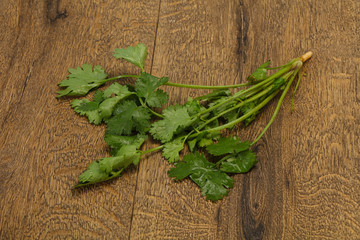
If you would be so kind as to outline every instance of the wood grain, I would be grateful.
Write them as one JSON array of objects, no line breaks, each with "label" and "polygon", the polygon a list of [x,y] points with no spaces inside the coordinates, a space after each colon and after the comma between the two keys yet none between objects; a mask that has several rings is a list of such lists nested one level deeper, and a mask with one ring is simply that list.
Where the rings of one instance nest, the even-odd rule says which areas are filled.
[{"label": "wood grain", "polygon": [[[359,28],[360,4],[355,0],[299,1],[217,1],[179,1],[175,0],[143,1],[27,1],[0,1],[0,186],[0,239],[333,239],[360,239],[360,158],[359,139],[360,131]],[[248,174],[235,176],[235,186],[223,200],[215,203],[206,201],[195,184],[187,180],[179,183],[171,180],[166,173],[171,166],[157,152],[143,159],[138,167],[129,169],[121,178],[106,183],[76,191],[70,189],[77,177],[92,160],[108,155],[103,138],[104,128],[90,125],[85,119],[75,114],[69,105],[71,99],[55,100],[58,82],[67,76],[66,69],[86,62],[103,66],[111,76],[137,70],[123,62],[112,59],[113,48],[144,42],[149,48],[146,70],[157,76],[169,76],[173,82],[199,84],[232,84],[244,81],[247,75],[260,64],[269,59],[277,66],[312,49],[314,55],[305,66],[307,75],[303,80],[295,97],[295,109],[290,113],[290,95],[286,99],[275,122],[256,147],[259,157],[259,165]],[[275,107],[272,103],[250,128],[239,128],[235,133],[245,139],[253,139],[265,125]],[[207,91],[183,90],[167,87],[171,103],[184,102],[188,96],[196,96]],[[148,141],[146,148],[156,144]]]},{"label": "wood grain", "polygon": [[76,178],[92,160],[105,156],[107,152],[103,138],[103,128],[95,127],[74,113],[69,106],[70,99],[64,100],[55,99],[58,82],[66,77],[68,68],[87,62],[104,66],[110,75],[119,74],[119,70],[134,71],[111,57],[111,52],[116,47],[121,47],[130,42],[142,41],[152,49],[157,17],[152,14],[158,10],[158,4],[146,1],[133,3],[114,1],[110,4],[99,1],[80,2],[66,1],[13,1],[8,3],[2,3],[1,18],[2,23],[10,19],[1,32],[6,33],[1,40],[1,93],[1,153],[1,215],[0,219],[1,239],[82,239],[117,238],[126,239],[129,235],[136,177],[136,168],[123,175],[122,182],[114,182],[78,191],[71,191],[71,186],[76,182]]}]

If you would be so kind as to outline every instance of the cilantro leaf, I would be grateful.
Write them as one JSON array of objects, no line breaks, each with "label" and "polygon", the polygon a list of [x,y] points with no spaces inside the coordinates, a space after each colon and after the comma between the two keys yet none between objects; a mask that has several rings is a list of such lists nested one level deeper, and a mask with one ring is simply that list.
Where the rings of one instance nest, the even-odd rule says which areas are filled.
[{"label": "cilantro leaf", "polygon": [[99,182],[105,181],[111,179],[109,175],[100,168],[100,166],[99,161],[94,161],[89,165],[88,169],[81,174],[78,179],[79,179],[79,183],[74,187],[80,187],[85,185],[92,184]]},{"label": "cilantro leaf", "polygon": [[103,94],[104,98],[110,98],[114,96],[112,95],[125,97],[128,96],[130,94],[132,94],[129,90],[127,86],[122,85],[116,82],[112,84],[103,91]]},{"label": "cilantro leaf", "polygon": [[106,133],[116,135],[130,135],[132,131],[136,129],[140,133],[145,133],[149,129],[150,125],[149,121],[151,117],[149,110],[146,108],[141,106],[137,106],[134,101],[125,101],[118,104],[113,113],[114,116],[110,118],[107,122],[107,128]]},{"label": "cilantro leaf", "polygon": [[205,134],[202,138],[198,140],[197,145],[200,147],[205,147],[209,145],[213,144],[213,140],[216,140],[217,138],[220,134],[220,132],[213,132],[215,133],[211,133]]},{"label": "cilantro leaf", "polygon": [[219,156],[230,153],[238,153],[246,150],[250,148],[251,144],[249,141],[247,141],[241,142],[239,138],[235,137],[222,137],[218,142],[218,143],[207,146],[206,149],[209,153],[215,156]]},{"label": "cilantro leaf", "polygon": [[188,140],[187,142],[190,152],[194,152],[196,147],[197,141],[196,137],[195,139],[191,140]]},{"label": "cilantro leaf", "polygon": [[115,170],[128,167],[132,162],[135,166],[139,162],[141,155],[141,154],[134,145],[124,145],[126,146],[122,146],[114,157],[110,157],[104,158],[99,162],[100,166],[100,169],[109,174],[110,173]]},{"label": "cilantro leaf", "polygon": [[187,142],[189,146],[190,151],[192,152],[194,151],[196,146],[201,147],[199,148],[205,147],[212,144],[214,140],[218,140],[219,139],[221,135],[220,131],[215,131],[210,133],[205,130],[209,129],[219,126],[219,124],[217,120],[215,120],[210,123],[210,124],[205,126],[204,131],[200,134],[194,139]]},{"label": "cilantro leaf", "polygon": [[179,152],[182,150],[183,150],[184,146],[183,138],[178,138],[170,142],[165,143],[164,145],[163,152],[162,154],[164,158],[168,159],[169,162],[172,163],[176,162],[181,159],[180,158]]},{"label": "cilantro leaf", "polygon": [[174,105],[167,108],[163,110],[164,119],[157,121],[153,123],[151,129],[150,127],[150,132],[154,138],[159,140],[163,143],[170,141],[176,133],[182,129],[188,126],[192,123],[191,117],[189,115],[186,107],[179,105]]},{"label": "cilantro leaf", "polygon": [[91,101],[87,99],[77,99],[73,100],[71,104],[75,111],[81,115],[86,115],[88,118],[90,123],[100,124],[102,120],[107,118],[111,116],[113,111],[114,111],[115,105],[123,99],[133,94],[132,92],[128,91],[127,86],[122,86],[118,83],[114,83],[105,90],[103,91],[98,90],[95,94],[93,100]]},{"label": "cilantro leaf", "polygon": [[252,167],[256,165],[257,162],[255,152],[254,154],[251,150],[247,150],[239,153],[231,156],[232,157],[227,158],[225,162],[222,162],[220,170],[224,172],[231,173],[245,173],[251,170]]},{"label": "cilantro leaf", "polygon": [[92,89],[100,86],[106,82],[107,75],[103,69],[99,66],[95,66],[93,70],[91,64],[83,64],[82,66],[75,69],[71,68],[68,70],[70,73],[66,79],[61,81],[58,85],[61,87],[66,87],[66,89],[58,91],[58,98],[64,96],[81,96],[85,95]]},{"label": "cilantro leaf", "polygon": [[82,173],[79,177],[79,183],[74,187],[79,187],[104,181],[111,179],[120,175],[122,171],[126,168],[132,163],[137,166],[141,156],[141,153],[137,150],[135,145],[127,145],[120,148],[116,156],[112,157],[103,158],[99,160],[92,162],[89,166],[87,170]]},{"label": "cilantro leaf", "polygon": [[[254,102],[250,102],[243,105],[243,106],[240,110],[244,115],[251,111],[253,111],[251,110],[257,106],[257,101],[252,101]],[[247,118],[244,121],[245,126],[247,126],[254,120],[255,120],[256,117],[259,112],[260,111],[257,111],[255,112]]]},{"label": "cilantro leaf", "polygon": [[[191,116],[193,116],[206,109],[206,108],[201,105],[199,100],[195,99],[193,99],[190,97],[189,97],[187,102],[184,105],[184,106],[187,110],[188,114]],[[203,115],[206,116],[208,115]]]},{"label": "cilantro leaf", "polygon": [[112,114],[116,105],[122,100],[131,95],[135,93],[130,92],[126,86],[123,86],[117,83],[114,83],[105,90],[104,89],[103,95],[106,99],[99,106],[100,117],[103,119],[109,118]]},{"label": "cilantro leaf", "polygon": [[205,147],[212,144],[214,140],[219,140],[219,139],[221,136],[220,130],[218,131],[214,131],[210,133],[206,132],[206,130],[219,126],[219,124],[218,120],[214,120],[204,128],[205,131],[203,135],[199,135],[197,138],[198,142],[197,145],[200,147]]},{"label": "cilantro leaf", "polygon": [[168,96],[165,92],[159,89],[155,90],[160,86],[168,82],[168,78],[165,77],[160,79],[147,73],[143,72],[137,80],[135,84],[136,91],[138,96],[141,97],[145,98],[146,103],[151,107],[160,107],[164,104],[167,103],[169,97]]},{"label": "cilantro leaf", "polygon": [[112,150],[111,152],[114,156],[122,146],[128,145],[132,145],[136,146],[137,149],[139,149],[143,143],[147,138],[147,136],[145,135],[140,134],[133,136],[123,136],[108,134],[106,134],[105,137],[105,142],[109,145]]},{"label": "cilantro leaf", "polygon": [[285,83],[286,83],[286,79],[284,77],[280,77],[276,79],[273,84],[273,88],[271,90],[268,94],[270,94],[276,91],[276,90],[281,89],[283,88]]},{"label": "cilantro leaf", "polygon": [[[231,101],[229,102],[224,104],[218,107],[211,112],[215,115],[219,115],[220,114],[224,111],[232,107],[234,107],[237,102],[235,101]],[[229,123],[234,117],[236,120],[237,116],[237,112],[238,111],[234,110],[222,116],[222,117],[226,119]],[[225,97],[218,99],[214,101],[209,104],[209,107],[211,107],[226,101],[230,98],[232,97],[230,96],[225,96]]]},{"label": "cilantro leaf", "polygon": [[90,123],[96,124],[97,125],[101,123],[102,119],[102,118],[99,113],[99,106],[100,104],[103,100],[103,92],[98,90],[95,94],[93,100],[94,101],[91,101],[87,99],[74,99],[71,103],[72,107],[73,107],[75,112],[79,113],[81,115],[86,115],[88,118]]},{"label": "cilantro leaf", "polygon": [[267,75],[267,68],[270,64],[270,61],[268,61],[258,67],[247,79],[249,82],[253,82],[258,80],[262,80],[266,79]]},{"label": "cilantro leaf", "polygon": [[168,173],[169,173],[170,177],[174,177],[176,180],[180,180],[189,177],[199,186],[202,192],[202,195],[206,196],[207,199],[214,201],[221,199],[226,196],[228,192],[227,188],[232,188],[234,180],[225,173],[218,170],[214,164],[206,160],[205,156],[197,152],[195,153],[191,153],[185,156],[182,162],[177,163],[174,168],[170,169]]},{"label": "cilantro leaf", "polygon": [[118,59],[121,58],[139,67],[144,71],[144,66],[146,58],[148,53],[147,48],[144,44],[141,43],[135,46],[131,46],[127,48],[121,48],[123,49],[116,48],[114,53],[113,56]]}]

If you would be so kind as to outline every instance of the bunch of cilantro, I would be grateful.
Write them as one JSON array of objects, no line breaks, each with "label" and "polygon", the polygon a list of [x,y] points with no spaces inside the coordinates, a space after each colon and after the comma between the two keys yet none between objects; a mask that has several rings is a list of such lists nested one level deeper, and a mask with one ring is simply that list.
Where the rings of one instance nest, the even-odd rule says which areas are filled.
[{"label": "bunch of cilantro", "polygon": [[[123,78],[136,78],[135,85],[123,85],[115,82],[102,90],[96,90],[91,100],[87,98],[74,99],[71,104],[76,112],[87,117],[91,124],[106,124],[105,139],[111,150],[111,157],[106,157],[92,162],[87,169],[79,176],[78,187],[105,181],[120,176],[122,172],[131,165],[137,165],[144,154],[162,150],[162,156],[175,166],[168,171],[169,176],[177,180],[189,178],[197,184],[207,199],[214,201],[221,199],[228,193],[228,189],[233,187],[233,174],[245,173],[251,170],[257,162],[256,156],[251,148],[262,136],[274,120],[279,110],[285,96],[296,76],[300,81],[299,71],[303,63],[310,55],[294,59],[282,66],[275,68],[269,68],[269,62],[264,63],[249,76],[246,83],[233,85],[217,86],[190,85],[169,82],[167,77],[157,77],[145,72],[144,66],[147,55],[147,48],[143,43],[123,49],[115,49],[114,57],[128,61],[141,69],[141,73],[137,75],[122,75],[110,78],[100,66],[93,67],[88,63],[74,69],[69,69],[69,76],[58,84],[64,89],[58,91],[58,97],[69,96],[84,96],[108,82]],[[223,137],[224,129],[230,129],[242,121],[247,126],[256,118],[262,108],[278,94],[281,94],[275,111],[267,126],[253,142],[240,140],[237,136]],[[164,108],[169,98],[168,94],[159,88],[164,85],[178,87],[202,89],[210,89],[210,93],[195,98],[191,98],[183,105],[171,105]],[[151,149],[142,150],[142,145],[149,136],[159,142],[159,146]],[[181,153],[184,149],[186,144],[190,153],[181,158]],[[278,70],[268,77],[268,71],[274,69]],[[232,92],[231,88],[238,89]],[[163,109],[160,113],[157,109]]]}]

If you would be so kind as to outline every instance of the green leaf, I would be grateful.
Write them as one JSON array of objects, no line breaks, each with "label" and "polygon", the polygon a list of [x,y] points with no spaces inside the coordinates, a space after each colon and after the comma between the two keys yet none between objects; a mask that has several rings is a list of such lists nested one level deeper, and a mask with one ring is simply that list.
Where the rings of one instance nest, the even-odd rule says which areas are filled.
[{"label": "green leaf", "polygon": [[87,94],[91,89],[96,88],[100,86],[106,82],[107,75],[103,69],[99,66],[95,66],[93,70],[91,64],[83,64],[82,66],[75,69],[70,68],[68,71],[71,73],[68,75],[67,79],[61,81],[58,85],[61,87],[66,87],[66,89],[58,91],[58,98],[64,96],[82,96]]},{"label": "green leaf", "polygon": [[239,109],[235,109],[223,115],[223,118],[226,119],[227,122],[231,122],[235,120],[239,117],[239,111],[240,113]]},{"label": "green leaf", "polygon": [[80,184],[86,184],[84,183],[93,184],[99,182],[108,180],[109,179],[109,175],[105,172],[100,169],[99,161],[94,161],[89,165],[88,169],[81,174],[78,179]]},{"label": "green leaf", "polygon": [[150,132],[154,138],[159,140],[163,143],[169,142],[173,137],[176,134],[181,130],[188,126],[192,123],[191,117],[189,115],[186,107],[179,105],[174,105],[167,108],[163,110],[164,119],[154,122],[151,127]]},{"label": "green leaf", "polygon": [[100,104],[103,100],[103,95],[102,91],[98,90],[95,94],[93,100],[94,101],[87,100],[89,99],[74,99],[71,103],[72,107],[73,107],[75,112],[79,113],[81,115],[86,115],[88,118],[89,122],[97,125],[101,123],[102,119],[99,112],[99,106]]},{"label": "green leaf", "polygon": [[[184,106],[187,110],[189,115],[192,116],[193,116],[207,109],[202,105],[201,105],[199,100],[189,97],[187,102],[184,105]],[[209,114],[204,114],[202,117],[206,118],[208,115]]]},{"label": "green leaf", "polygon": [[103,94],[106,99],[102,102],[99,106],[100,117],[103,119],[109,118],[112,114],[116,105],[122,100],[135,93],[130,92],[126,86],[123,86],[117,83],[114,83],[105,90],[104,90]]},{"label": "green leaf", "polygon": [[273,86],[271,90],[268,94],[268,95],[274,92],[279,89],[280,89],[285,86],[286,80],[286,78],[282,77],[277,78],[274,82],[273,85]]},{"label": "green leaf", "polygon": [[[252,101],[254,102],[250,102],[245,104],[244,105],[241,109],[241,111],[244,115],[251,111],[253,111],[251,110],[257,106],[257,101]],[[257,111],[255,112],[247,118],[244,121],[245,126],[248,126],[256,117],[258,113],[259,115],[259,111]]]},{"label": "green leaf", "polygon": [[114,96],[112,95],[124,97],[131,95],[129,94],[134,94],[130,91],[129,91],[128,87],[115,82],[115,83],[112,84],[103,91],[103,97],[106,98],[110,98]]},{"label": "green leaf", "polygon": [[202,134],[197,137],[198,141],[198,144],[196,144],[200,147],[205,147],[209,145],[213,144],[213,141],[219,140],[221,136],[221,134],[220,130],[211,132],[211,134],[205,131],[219,126],[219,124],[218,120],[214,120],[206,126],[205,127],[203,130],[204,132],[205,130],[204,134]]},{"label": "green leaf", "polygon": [[187,141],[187,142],[190,152],[194,152],[197,142],[197,141],[196,137],[195,139]]},{"label": "green leaf", "polygon": [[247,79],[248,81],[253,82],[258,80],[258,81],[266,79],[267,75],[267,71],[266,67],[268,67],[270,63],[270,61],[267,61],[254,71]]},{"label": "green leaf", "polygon": [[203,138],[198,141],[197,145],[200,147],[205,147],[209,145],[213,144],[213,141],[211,137],[206,137],[208,138]]},{"label": "green leaf", "polygon": [[141,97],[145,98],[146,103],[151,107],[161,107],[162,105],[167,103],[168,99],[168,95],[160,89],[156,90],[158,87],[168,82],[168,78],[160,78],[160,79],[147,73],[141,73],[140,77],[137,80],[135,84],[136,91],[138,96]]},{"label": "green leaf", "polygon": [[140,160],[141,154],[136,148],[136,146],[132,145],[125,145],[120,148],[116,155],[117,156],[104,158],[99,162],[100,166],[100,169],[109,174],[110,173],[115,170],[128,167],[131,163],[137,164]]},{"label": "green leaf", "polygon": [[248,151],[243,151],[227,159],[226,160],[226,161],[221,164],[221,166],[220,170],[224,172],[231,173],[245,173],[249,171],[255,166],[257,162],[255,153],[254,153],[250,150],[246,150]]},{"label": "green leaf", "polygon": [[[229,102],[224,104],[218,107],[211,112],[216,116],[217,115],[218,115],[224,111],[234,106],[238,103],[235,101],[231,101]],[[214,101],[209,104],[209,107],[212,107],[223,102],[227,101],[231,96],[229,97],[224,97]],[[230,120],[230,116],[235,113],[229,112],[227,115],[229,117],[226,117],[226,114],[223,116],[225,119],[229,118]]]},{"label": "green leaf", "polygon": [[106,133],[116,135],[130,135],[134,129],[140,133],[144,133],[149,130],[150,125],[149,121],[151,117],[149,110],[146,108],[141,106],[137,106],[134,101],[125,101],[118,104],[113,113],[114,116],[110,118],[107,122],[107,128]]},{"label": "green leaf", "polygon": [[118,59],[121,58],[139,67],[144,71],[144,66],[146,58],[148,53],[147,48],[144,44],[141,43],[135,46],[131,46],[127,48],[121,48],[123,49],[116,48],[114,53],[113,56]]},{"label": "green leaf", "polygon": [[164,144],[163,152],[162,154],[164,158],[168,159],[169,162],[172,163],[176,162],[181,159],[179,154],[182,149],[183,151],[184,145],[183,138],[178,138],[170,142]]},{"label": "green leaf", "polygon": [[112,150],[112,152],[111,150],[112,155],[116,155],[116,154],[121,147],[124,146],[128,145],[132,145],[136,146],[137,149],[139,149],[143,143],[147,138],[147,135],[143,135],[139,134],[134,136],[123,136],[107,134],[105,136],[105,142],[109,145]]},{"label": "green leaf", "polygon": [[100,124],[103,119],[109,118],[112,114],[117,103],[118,103],[125,98],[135,93],[129,92],[126,86],[122,86],[118,83],[114,83],[105,90],[103,91],[98,90],[95,94],[93,100],[91,101],[87,99],[77,99],[73,100],[71,104],[75,111],[81,115],[86,115],[88,118],[90,123]]},{"label": "green leaf", "polygon": [[119,150],[116,156],[112,157],[103,158],[99,160],[92,162],[89,166],[87,170],[82,173],[79,177],[79,183],[74,187],[79,187],[104,181],[111,179],[120,175],[123,170],[128,167],[131,163],[137,165],[140,159],[141,154],[136,148],[136,146],[132,145],[128,145],[126,146],[122,146]]},{"label": "green leaf", "polygon": [[238,153],[249,149],[251,145],[252,144],[248,141],[241,142],[239,138],[235,137],[230,137],[226,138],[224,137],[219,139],[218,143],[207,146],[206,148],[209,153],[215,156],[219,156],[230,153]]},{"label": "green leaf", "polygon": [[180,180],[189,177],[199,186],[202,192],[202,195],[206,196],[207,199],[214,201],[221,199],[228,194],[228,189],[233,187],[233,179],[229,177],[226,173],[219,171],[214,164],[206,160],[205,156],[197,152],[195,153],[191,153],[185,156],[184,157],[183,161],[176,164],[175,167],[169,170],[169,175],[177,180]]}]

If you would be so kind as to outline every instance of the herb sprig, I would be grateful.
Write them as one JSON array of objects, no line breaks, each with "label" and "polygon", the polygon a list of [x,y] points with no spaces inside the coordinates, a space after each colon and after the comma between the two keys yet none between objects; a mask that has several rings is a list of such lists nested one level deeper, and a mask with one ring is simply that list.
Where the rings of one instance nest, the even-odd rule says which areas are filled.
[{"label": "herb sprig", "polygon": [[[108,78],[105,70],[98,66],[93,67],[88,63],[74,69],[69,69],[69,76],[58,84],[65,89],[60,90],[57,97],[70,96],[86,96],[90,91],[98,88],[107,82],[125,78],[136,78],[135,85],[121,85],[116,81],[104,90],[96,90],[92,100],[85,98],[75,99],[70,103],[76,112],[87,117],[90,123],[98,125],[102,123],[106,124],[105,139],[111,150],[111,156],[96,160],[79,176],[79,180],[75,187],[80,187],[108,180],[120,176],[123,171],[131,165],[137,165],[143,156],[151,152],[162,151],[162,156],[175,166],[168,171],[169,176],[177,180],[181,180],[188,177],[198,185],[206,198],[213,201],[221,199],[228,194],[228,189],[233,187],[233,181],[232,174],[249,172],[257,163],[256,155],[251,148],[263,135],[273,122],[292,83],[296,78],[301,79],[299,72],[303,64],[313,54],[309,52],[300,57],[291,60],[283,66],[270,68],[270,61],[259,66],[247,79],[247,83],[219,86],[193,85],[170,82],[167,77],[157,77],[145,72],[145,63],[148,53],[147,48],[143,43],[123,49],[115,49],[114,58],[123,59],[139,67],[142,72],[138,75],[129,74]],[[273,99],[281,93],[273,115],[264,129],[253,142],[242,140],[236,136],[224,137],[224,130],[229,129],[242,122],[247,126],[256,119],[261,110]],[[183,105],[177,104],[168,106],[160,112],[156,110],[167,104],[169,98],[168,94],[158,87],[165,86],[200,89],[209,89],[213,92],[195,98],[191,98]],[[149,136],[161,143],[156,148],[142,150],[142,145]],[[186,144],[190,152],[180,160]],[[269,70],[275,69],[275,73],[268,75]],[[233,94],[229,89],[237,89]]]}]

